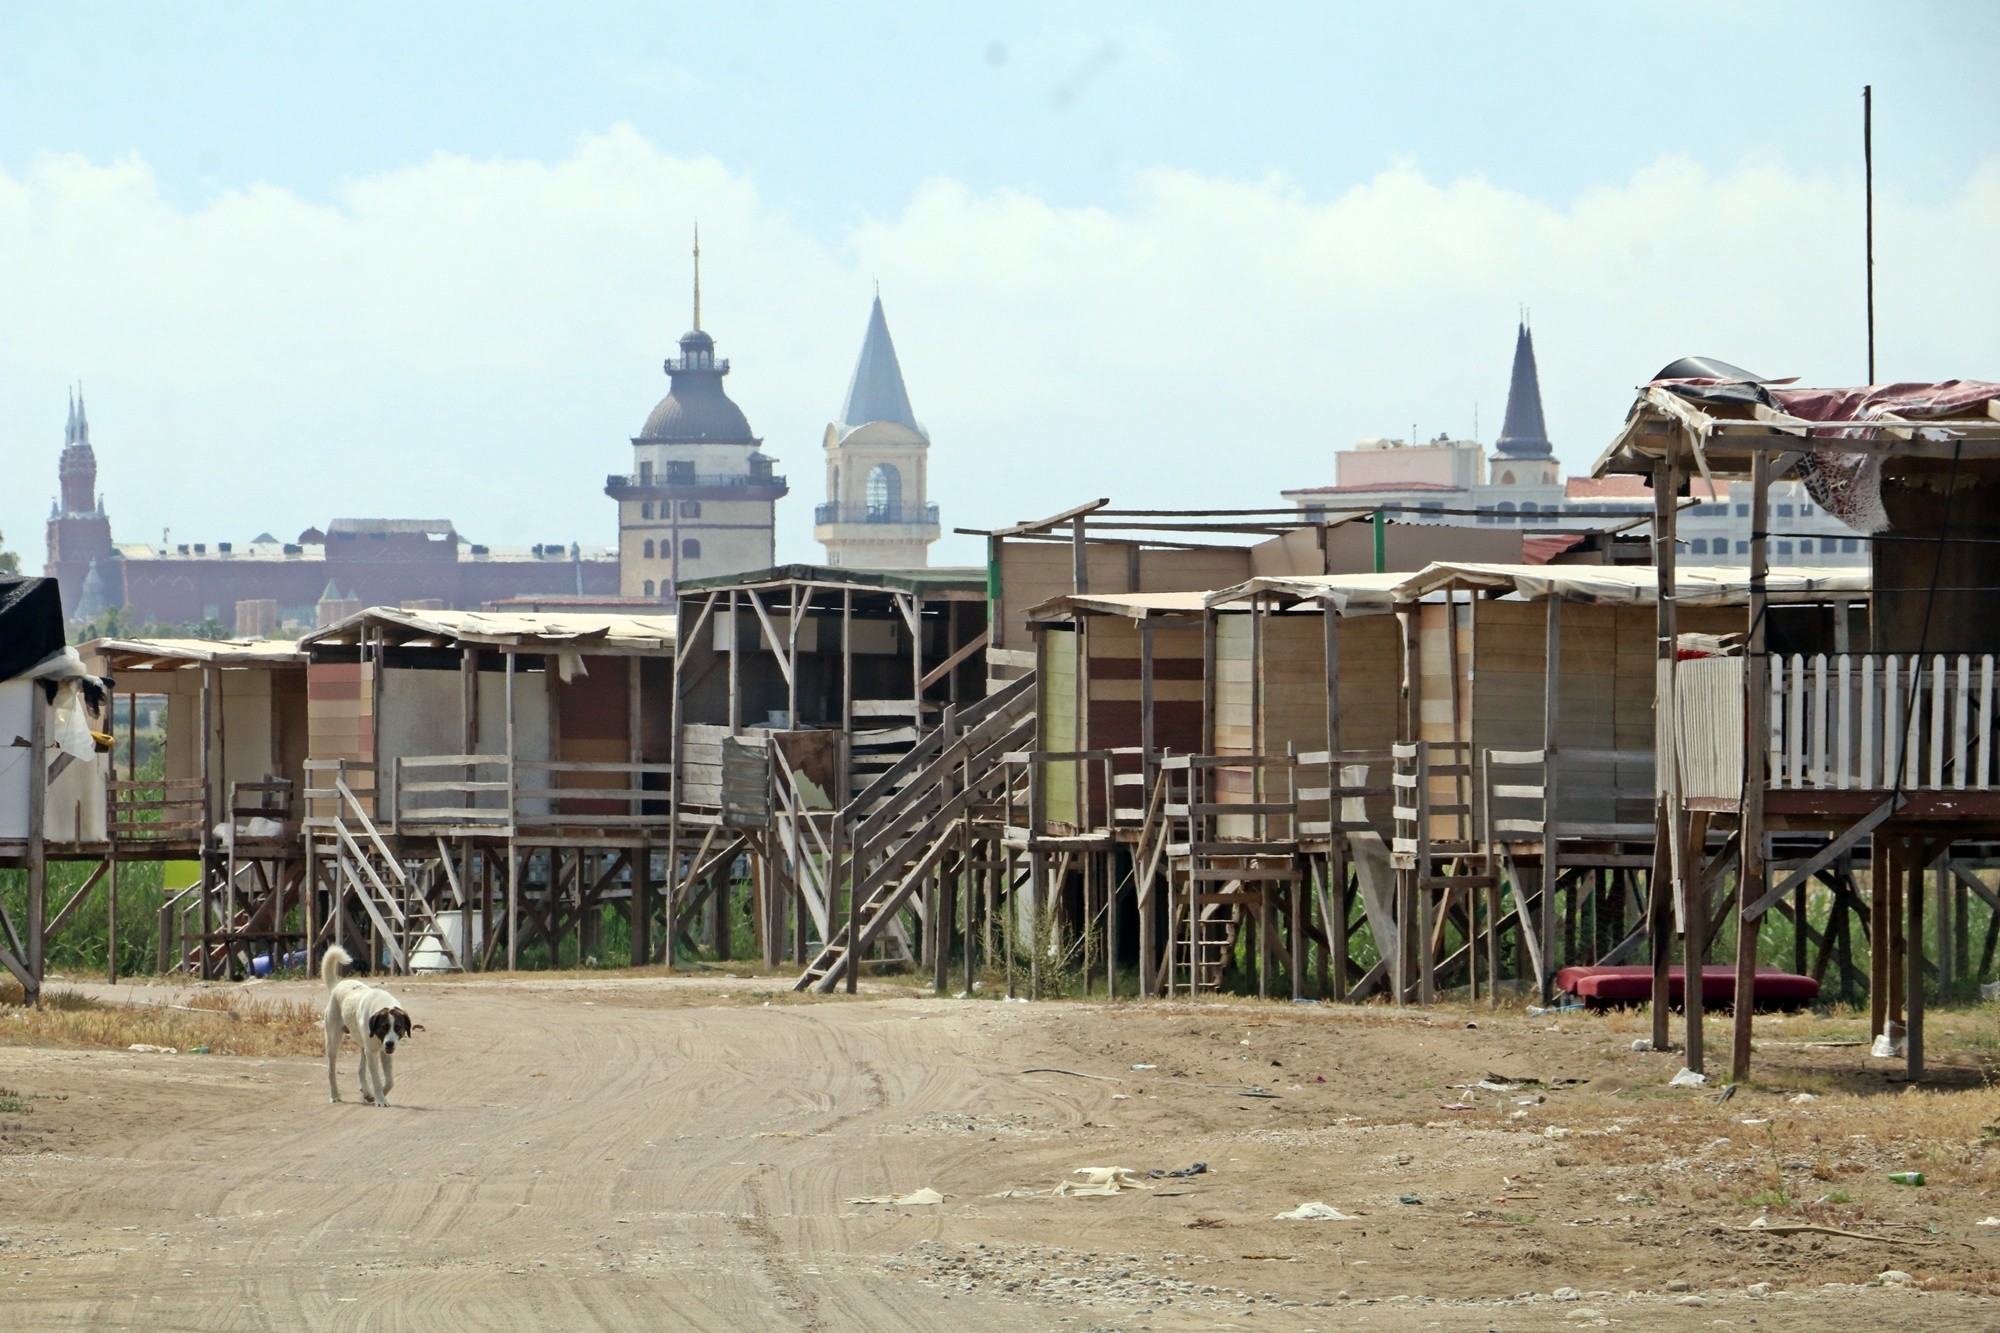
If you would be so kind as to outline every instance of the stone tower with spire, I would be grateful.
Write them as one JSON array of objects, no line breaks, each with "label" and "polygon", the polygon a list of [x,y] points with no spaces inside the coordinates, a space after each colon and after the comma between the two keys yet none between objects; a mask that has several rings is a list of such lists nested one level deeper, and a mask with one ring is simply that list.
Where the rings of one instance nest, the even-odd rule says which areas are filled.
[{"label": "stone tower with spire", "polygon": [[679,340],[680,355],[664,362],[671,390],[654,408],[637,436],[632,437],[634,471],[608,477],[606,492],[618,505],[621,596],[671,603],[682,580],[745,572],[775,564],[775,503],[789,491],[743,414],[722,387],[730,364],[715,355],[715,341],[702,327],[698,229],[694,249],[693,328]]},{"label": "stone tower with spire", "polygon": [[[45,576],[57,578],[66,614],[74,620],[88,611],[95,613],[124,602],[122,573],[115,563],[109,520],[96,489],[96,464],[81,387],[70,395],[64,447],[59,457],[59,491],[47,524]],[[95,571],[96,579],[89,609],[84,606],[85,586]]]},{"label": "stone tower with spire", "polygon": [[928,547],[940,534],[937,506],[926,501],[929,435],[914,416],[878,292],[840,419],[828,425],[823,438],[828,499],[816,509],[814,538],[825,547],[829,565],[862,569],[923,568],[928,564]]},{"label": "stone tower with spire", "polygon": [[1560,480],[1559,467],[1547,436],[1531,330],[1524,315],[1517,327],[1517,337],[1504,419],[1491,464],[1496,482],[1504,476],[1507,484],[1552,485]]}]

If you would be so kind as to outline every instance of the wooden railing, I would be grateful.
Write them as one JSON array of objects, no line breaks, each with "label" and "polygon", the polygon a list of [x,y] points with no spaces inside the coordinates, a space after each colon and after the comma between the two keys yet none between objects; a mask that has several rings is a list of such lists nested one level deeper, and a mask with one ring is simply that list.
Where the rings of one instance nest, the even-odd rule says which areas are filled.
[{"label": "wooden railing", "polygon": [[107,836],[116,843],[200,842],[203,835],[203,807],[202,781],[197,779],[112,780],[107,783]]},{"label": "wooden railing", "polygon": [[528,828],[583,828],[612,831],[665,827],[670,793],[663,787],[644,787],[648,776],[670,781],[671,764],[564,761],[519,761],[492,755],[399,756],[392,767],[391,831],[424,834],[446,829],[504,835]]},{"label": "wooden railing", "polygon": [[[1989,790],[2000,784],[1995,769],[1995,667],[1993,655],[1794,654],[1770,656],[1764,686],[1769,692],[1769,732],[1763,739],[1768,761],[1768,786],[1775,790]],[[1679,669],[1678,710],[1682,792],[1689,797],[1733,798],[1740,795],[1743,778],[1743,658],[1686,661]]]}]

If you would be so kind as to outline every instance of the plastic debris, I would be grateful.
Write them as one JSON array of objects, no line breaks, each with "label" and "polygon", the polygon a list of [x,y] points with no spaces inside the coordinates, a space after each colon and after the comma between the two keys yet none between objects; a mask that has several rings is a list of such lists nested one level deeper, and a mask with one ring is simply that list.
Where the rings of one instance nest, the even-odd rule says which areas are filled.
[{"label": "plastic debris", "polygon": [[1903,1024],[1890,1020],[1885,1031],[1875,1037],[1870,1047],[1869,1053],[1872,1058],[1898,1058],[1905,1053],[1906,1032]]},{"label": "plastic debris", "polygon": [[130,1052],[143,1053],[166,1054],[170,1055],[178,1054],[177,1048],[166,1046],[139,1043],[128,1046]]},{"label": "plastic debris", "polygon": [[1887,1178],[1891,1183],[1907,1186],[1921,1186],[1925,1184],[1925,1177],[1922,1171],[1899,1171],[1890,1173]]},{"label": "plastic debris", "polygon": [[1982,1219],[1974,1225],[1981,1227],[1985,1227],[2000,1228],[2000,1217],[1990,1216],[1988,1218]]},{"label": "plastic debris", "polygon": [[1054,1192],[1058,1196],[1093,1197],[1113,1196],[1128,1190],[1150,1188],[1135,1171],[1121,1167],[1084,1167],[1075,1169],[1071,1174],[1072,1178],[1059,1183]]},{"label": "plastic debris", "polygon": [[1820,1099],[1816,1095],[1806,1092],[1801,1092],[1788,1099],[1788,1104],[1799,1105],[1810,1104]]},{"label": "plastic debris", "polygon": [[1207,1173],[1208,1167],[1206,1163],[1198,1161],[1185,1168],[1170,1170],[1155,1169],[1148,1173],[1149,1178],[1157,1179],[1164,1178],[1187,1178]]},{"label": "plastic debris", "polygon": [[1399,1198],[1400,1203],[1406,1205],[1422,1205],[1422,1200],[1418,1196],[1412,1195],[1404,1195]]},{"label": "plastic debris", "polygon": [[1886,1284],[1898,1285],[1907,1284],[1913,1280],[1911,1274],[1903,1270],[1889,1269],[1879,1274],[1876,1281]]},{"label": "plastic debris", "polygon": [[1696,1072],[1688,1068],[1684,1067],[1670,1079],[1668,1086],[1673,1087],[1698,1087],[1705,1086],[1708,1081],[1706,1074]]},{"label": "plastic debris", "polygon": [[1150,1063],[1134,1063],[1129,1067],[1134,1071],[1147,1071],[1156,1070],[1158,1065]]},{"label": "plastic debris", "polygon": [[880,1196],[852,1199],[848,1201],[851,1205],[925,1206],[939,1204],[943,1202],[945,1196],[931,1188],[925,1187],[901,1196]]},{"label": "plastic debris", "polygon": [[1355,1216],[1347,1214],[1322,1202],[1310,1202],[1301,1204],[1292,1210],[1275,1215],[1274,1220],[1313,1220],[1344,1221],[1359,1220]]}]

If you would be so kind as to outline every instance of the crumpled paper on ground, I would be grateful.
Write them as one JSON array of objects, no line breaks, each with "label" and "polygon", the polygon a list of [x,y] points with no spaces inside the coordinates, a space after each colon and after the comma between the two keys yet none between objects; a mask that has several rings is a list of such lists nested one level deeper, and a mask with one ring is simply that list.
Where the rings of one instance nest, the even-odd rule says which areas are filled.
[{"label": "crumpled paper on ground", "polygon": [[1121,1167],[1084,1167],[1073,1170],[1070,1178],[1058,1184],[1054,1192],[1057,1196],[1100,1197],[1112,1196],[1128,1190],[1141,1190],[1150,1188],[1137,1172]]},{"label": "crumpled paper on ground", "polygon": [[880,1196],[851,1199],[847,1202],[851,1205],[872,1205],[919,1206],[940,1204],[945,1196],[931,1188],[925,1187],[903,1196]]},{"label": "crumpled paper on ground", "polygon": [[1355,1216],[1349,1215],[1322,1202],[1315,1201],[1301,1204],[1292,1210],[1275,1215],[1274,1220],[1321,1220],[1338,1221],[1359,1220]]}]

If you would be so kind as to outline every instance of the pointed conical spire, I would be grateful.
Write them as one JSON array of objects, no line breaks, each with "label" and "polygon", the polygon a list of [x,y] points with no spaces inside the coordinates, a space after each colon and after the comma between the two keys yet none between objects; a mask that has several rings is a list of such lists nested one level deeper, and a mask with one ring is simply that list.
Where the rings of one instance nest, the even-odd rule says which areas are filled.
[{"label": "pointed conical spire", "polygon": [[1552,457],[1552,445],[1547,439],[1532,336],[1524,314],[1518,328],[1510,385],[1502,431],[1495,447],[1498,455],[1518,459]]},{"label": "pointed conical spire", "polygon": [[887,325],[879,292],[874,301],[862,349],[850,387],[842,417],[842,424],[851,428],[874,422],[894,422],[922,432],[910,404],[899,363]]},{"label": "pointed conical spire", "polygon": [[89,446],[89,440],[87,416],[81,383],[77,385],[75,413],[76,421],[76,442],[80,445]]},{"label": "pointed conical spire", "polygon": [[74,388],[69,391],[68,400],[68,413],[65,437],[65,446],[70,446],[76,444],[77,430],[77,404]]}]

